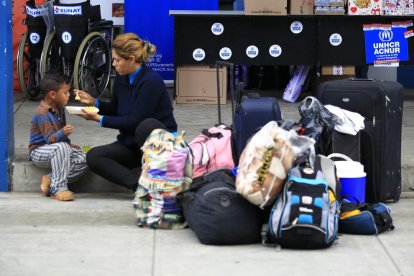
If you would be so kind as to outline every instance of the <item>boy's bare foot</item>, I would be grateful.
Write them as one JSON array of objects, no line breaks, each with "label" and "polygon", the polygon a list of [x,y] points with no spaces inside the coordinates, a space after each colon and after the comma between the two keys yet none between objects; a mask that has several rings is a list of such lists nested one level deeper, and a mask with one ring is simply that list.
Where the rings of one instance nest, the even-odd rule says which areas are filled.
[{"label": "boy's bare foot", "polygon": [[60,192],[50,198],[60,201],[73,201],[74,199],[74,193],[68,190]]},{"label": "boy's bare foot", "polygon": [[50,191],[49,189],[51,184],[51,180],[49,176],[47,175],[43,175],[41,181],[41,182],[40,188],[42,192],[45,196],[50,196]]}]

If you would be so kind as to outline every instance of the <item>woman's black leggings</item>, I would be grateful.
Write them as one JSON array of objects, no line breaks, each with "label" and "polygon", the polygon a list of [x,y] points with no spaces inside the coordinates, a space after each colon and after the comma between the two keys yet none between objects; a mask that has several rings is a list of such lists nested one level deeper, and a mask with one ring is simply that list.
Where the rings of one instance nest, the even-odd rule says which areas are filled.
[{"label": "woman's black leggings", "polygon": [[94,147],[87,153],[86,158],[88,166],[92,171],[106,179],[119,185],[135,191],[138,185],[138,181],[141,171],[141,163],[142,153],[140,149],[151,132],[152,130],[161,128],[167,130],[165,126],[158,120],[150,118],[141,122],[136,129],[135,135],[136,141],[138,146],[128,147],[118,142],[106,145]]}]

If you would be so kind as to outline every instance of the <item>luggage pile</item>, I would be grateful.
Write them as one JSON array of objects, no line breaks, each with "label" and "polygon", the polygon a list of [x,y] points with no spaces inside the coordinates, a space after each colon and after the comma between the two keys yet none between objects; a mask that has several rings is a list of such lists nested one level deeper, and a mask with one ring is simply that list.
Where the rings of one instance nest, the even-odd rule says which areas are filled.
[{"label": "luggage pile", "polygon": [[[217,62],[216,67],[228,66],[230,70],[230,92],[232,100],[233,121],[231,127],[222,123],[219,109],[218,124],[205,129],[187,145],[181,138],[177,152],[183,153],[180,184],[167,193],[174,205],[176,223],[182,227],[160,227],[166,223],[168,208],[152,206],[153,210],[158,210],[157,217],[140,218],[141,226],[156,228],[182,228],[185,224],[191,228],[201,243],[219,245],[262,243],[269,246],[298,249],[312,249],[327,248],[336,242],[338,232],[350,234],[376,235],[386,230],[394,229],[389,206],[381,202],[392,200],[398,201],[401,189],[400,155],[402,107],[402,87],[397,83],[354,80],[326,82],[320,86],[318,97],[307,97],[298,105],[301,121],[282,120],[280,109],[276,99],[250,95],[237,100],[234,90],[232,76],[233,64],[226,62]],[[146,193],[137,197],[150,195],[159,200],[163,194],[162,185],[145,185],[145,174],[142,183]],[[157,196],[150,191],[155,187],[159,188]],[[144,156],[151,156],[144,147]],[[143,166],[148,166],[149,158]],[[192,173],[187,172],[191,166]]]}]

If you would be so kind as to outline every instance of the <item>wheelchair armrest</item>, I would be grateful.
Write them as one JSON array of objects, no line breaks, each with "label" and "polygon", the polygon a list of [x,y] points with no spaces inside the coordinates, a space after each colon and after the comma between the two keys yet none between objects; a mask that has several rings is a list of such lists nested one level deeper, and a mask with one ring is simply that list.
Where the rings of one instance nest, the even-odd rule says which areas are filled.
[{"label": "wheelchair armrest", "polygon": [[112,27],[113,25],[113,21],[111,20],[101,20],[99,21],[92,22],[89,24],[90,28],[91,29],[92,29],[104,27]]}]

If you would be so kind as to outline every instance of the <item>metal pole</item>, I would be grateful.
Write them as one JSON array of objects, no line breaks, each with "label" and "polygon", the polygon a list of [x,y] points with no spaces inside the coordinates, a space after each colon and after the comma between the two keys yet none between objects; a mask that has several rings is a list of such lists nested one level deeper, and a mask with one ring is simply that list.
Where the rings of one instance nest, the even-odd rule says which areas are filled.
[{"label": "metal pole", "polygon": [[13,61],[12,56],[13,52],[12,43],[12,0],[0,0],[0,83],[0,191],[2,192],[9,191],[9,168],[14,156],[14,130],[13,105],[14,101],[13,96]]}]

